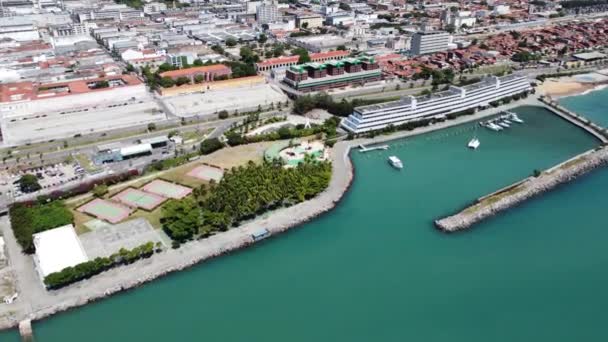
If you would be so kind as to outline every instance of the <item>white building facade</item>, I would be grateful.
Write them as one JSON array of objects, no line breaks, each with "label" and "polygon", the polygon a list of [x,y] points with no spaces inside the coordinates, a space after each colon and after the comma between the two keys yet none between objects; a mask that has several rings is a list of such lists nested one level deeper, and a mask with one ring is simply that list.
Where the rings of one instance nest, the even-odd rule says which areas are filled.
[{"label": "white building facade", "polygon": [[415,97],[409,96],[397,101],[380,104],[359,107],[355,108],[354,112],[341,122],[341,126],[348,131],[357,134],[385,128],[390,125],[396,126],[407,122],[434,117],[444,116],[451,113],[456,113],[489,105],[489,103],[510,96],[532,90],[529,80],[524,76],[514,75],[508,75],[501,77],[488,77],[477,83],[461,87],[451,86],[449,90],[426,96]]},{"label": "white building facade", "polygon": [[412,36],[411,45],[411,51],[413,55],[418,55],[429,54],[443,51],[447,51],[450,38],[449,33],[442,31],[418,31]]}]

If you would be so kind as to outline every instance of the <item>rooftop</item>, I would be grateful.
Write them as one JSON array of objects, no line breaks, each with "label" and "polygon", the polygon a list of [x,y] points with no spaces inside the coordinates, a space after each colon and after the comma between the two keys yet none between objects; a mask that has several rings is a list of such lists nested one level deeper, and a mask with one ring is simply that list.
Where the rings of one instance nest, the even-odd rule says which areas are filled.
[{"label": "rooftop", "polygon": [[43,278],[52,273],[60,271],[67,267],[74,266],[89,260],[75,232],[74,228],[72,224],[49,230],[39,233],[33,235],[33,239],[36,250],[36,258],[40,274]]},{"label": "rooftop", "polygon": [[230,68],[222,64],[218,64],[214,65],[195,67],[184,69],[175,70],[164,72],[159,75],[162,77],[173,77],[188,76],[196,73],[223,72],[230,72],[231,70]]}]

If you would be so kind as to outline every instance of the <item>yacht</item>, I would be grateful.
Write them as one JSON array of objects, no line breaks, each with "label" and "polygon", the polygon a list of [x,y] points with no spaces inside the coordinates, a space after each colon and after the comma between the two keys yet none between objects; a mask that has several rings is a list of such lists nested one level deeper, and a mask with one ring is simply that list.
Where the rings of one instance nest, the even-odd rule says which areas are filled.
[{"label": "yacht", "polygon": [[497,124],[505,128],[509,128],[511,126],[507,123],[502,121],[499,121]]},{"label": "yacht", "polygon": [[488,128],[494,131],[500,131],[504,128],[494,123],[490,122],[487,125]]},{"label": "yacht", "polygon": [[516,115],[517,114],[513,114],[510,116],[510,120],[517,123],[523,123],[525,122]]},{"label": "yacht", "polygon": [[389,162],[394,168],[401,169],[403,168],[403,164],[401,160],[398,157],[394,156],[389,156],[388,159]]},{"label": "yacht", "polygon": [[475,150],[480,146],[480,141],[476,138],[474,138],[470,140],[467,146],[472,149]]}]

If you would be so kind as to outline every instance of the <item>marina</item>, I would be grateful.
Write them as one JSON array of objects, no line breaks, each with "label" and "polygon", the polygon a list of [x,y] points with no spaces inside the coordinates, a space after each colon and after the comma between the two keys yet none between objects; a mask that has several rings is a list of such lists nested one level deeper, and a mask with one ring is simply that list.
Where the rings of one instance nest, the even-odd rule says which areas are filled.
[{"label": "marina", "polygon": [[374,151],[379,150],[387,150],[389,149],[389,145],[383,144],[385,145],[380,145],[369,147],[367,147],[362,144],[361,144],[357,147],[359,147],[359,152],[365,153],[366,152]]}]

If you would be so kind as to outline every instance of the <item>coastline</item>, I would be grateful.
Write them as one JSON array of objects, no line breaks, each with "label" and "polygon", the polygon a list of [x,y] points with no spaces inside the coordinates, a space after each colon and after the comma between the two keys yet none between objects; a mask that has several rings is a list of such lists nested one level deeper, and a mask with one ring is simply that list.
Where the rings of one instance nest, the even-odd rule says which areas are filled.
[{"label": "coastline", "polygon": [[558,99],[573,96],[587,95],[592,92],[602,90],[608,87],[608,80],[597,80],[588,82],[584,82],[576,79],[575,77],[569,76],[553,78],[548,79],[538,86],[538,93],[543,94],[557,100]]},{"label": "coastline", "polygon": [[[503,110],[525,105],[539,105],[534,97],[526,99],[495,108],[491,108],[472,115],[462,117],[409,131],[398,132],[373,138],[337,142],[332,151],[332,178],[327,189],[311,200],[286,208],[279,209],[265,216],[257,218],[238,227],[206,239],[188,242],[178,249],[169,249],[148,259],[107,271],[88,280],[79,282],[59,290],[45,291],[38,282],[26,292],[28,297],[19,301],[22,310],[19,314],[5,315],[0,318],[0,329],[14,328],[23,319],[41,320],[55,314],[102,299],[114,294],[138,287],[153,280],[177,271],[183,270],[215,257],[239,250],[254,244],[251,234],[262,228],[266,228],[273,236],[312,220],[334,208],[347,192],[354,178],[355,171],[349,156],[352,147],[362,144],[371,144],[390,141],[421,134],[479,120],[485,117],[494,115]],[[5,230],[8,240],[14,240],[11,229]],[[14,308],[5,307],[9,310]]]}]

